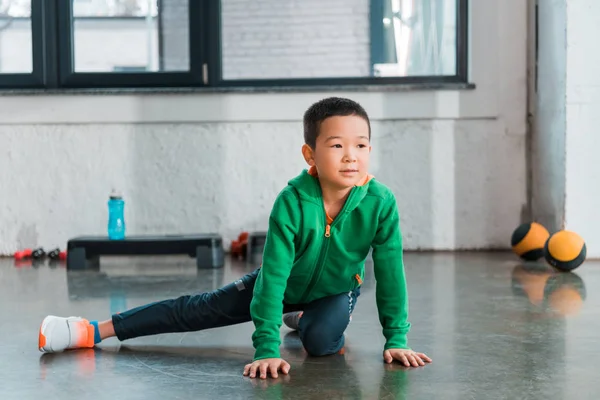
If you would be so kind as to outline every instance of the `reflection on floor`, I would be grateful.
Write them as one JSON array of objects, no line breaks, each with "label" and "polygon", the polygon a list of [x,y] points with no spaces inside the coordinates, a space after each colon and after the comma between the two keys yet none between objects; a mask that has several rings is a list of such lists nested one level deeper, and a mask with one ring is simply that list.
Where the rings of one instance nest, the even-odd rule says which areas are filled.
[{"label": "reflection on floor", "polygon": [[543,264],[522,264],[510,254],[495,253],[453,254],[409,254],[405,256],[410,296],[410,319],[413,326],[409,339],[413,348],[431,355],[435,363],[422,368],[408,370],[398,365],[383,365],[381,355],[383,340],[375,306],[375,282],[371,266],[367,270],[364,286],[347,333],[346,354],[320,358],[307,357],[296,335],[283,326],[282,356],[293,366],[290,375],[276,380],[260,381],[242,377],[242,368],[252,357],[252,323],[200,332],[151,336],[120,343],[112,338],[92,350],[43,355],[36,349],[38,324],[45,315],[77,315],[92,319],[103,319],[116,312],[155,300],[217,288],[252,270],[255,266],[229,261],[224,269],[197,271],[193,260],[184,258],[123,258],[103,260],[100,272],[66,272],[62,264],[15,265],[12,260],[0,260],[0,313],[2,344],[0,351],[1,399],[67,399],[89,395],[94,399],[249,398],[286,399],[320,398],[389,399],[538,398],[542,399],[593,398],[600,387],[591,363],[600,353],[597,337],[600,330],[599,305],[600,270],[597,263],[589,261],[571,274],[556,274]]}]

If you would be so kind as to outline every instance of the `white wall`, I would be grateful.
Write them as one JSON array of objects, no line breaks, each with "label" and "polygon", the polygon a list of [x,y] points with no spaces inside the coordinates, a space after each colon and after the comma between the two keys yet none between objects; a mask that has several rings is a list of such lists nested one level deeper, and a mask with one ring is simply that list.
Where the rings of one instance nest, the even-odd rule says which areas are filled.
[{"label": "white wall", "polygon": [[348,96],[361,102],[373,118],[373,173],[392,188],[399,198],[406,249],[508,248],[511,232],[518,224],[526,199],[525,164],[526,102],[526,28],[525,5],[520,0],[471,2],[471,81],[478,85],[476,90],[276,93],[61,95],[13,95],[0,98],[0,253],[10,253],[23,246],[63,246],[70,236],[106,233],[106,199],[113,185],[126,194],[129,234],[218,231],[229,241],[244,229],[265,229],[269,210],[278,191],[304,167],[301,157],[302,113],[312,102],[330,95]]},{"label": "white wall", "polygon": [[597,208],[600,201],[600,165],[598,161],[598,152],[600,148],[598,130],[600,123],[600,78],[596,67],[600,61],[600,56],[596,51],[600,29],[600,3],[592,0],[581,0],[567,3],[567,8],[566,107],[566,173],[565,208],[565,228],[576,231],[586,240],[589,257],[600,257],[600,213]]},{"label": "white wall", "polygon": [[600,122],[600,79],[594,66],[600,61],[600,57],[594,50],[600,30],[599,25],[600,3],[590,0],[567,2],[540,2],[539,25],[538,92],[536,102],[537,125],[534,130],[533,197],[533,214],[547,224],[550,230],[567,229],[579,233],[586,241],[589,258],[600,257],[600,233],[596,228],[600,222],[600,214],[597,209],[600,192],[597,182],[600,182],[600,167],[598,163],[597,128]]}]

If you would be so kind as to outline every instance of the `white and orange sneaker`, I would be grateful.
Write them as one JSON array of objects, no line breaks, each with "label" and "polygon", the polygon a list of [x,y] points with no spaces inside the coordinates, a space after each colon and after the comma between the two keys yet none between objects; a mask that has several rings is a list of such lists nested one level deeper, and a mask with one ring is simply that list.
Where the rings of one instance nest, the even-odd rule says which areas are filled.
[{"label": "white and orange sneaker", "polygon": [[67,349],[86,348],[90,348],[94,347],[94,338],[95,328],[89,321],[79,317],[70,317],[66,318],[51,315],[44,318],[41,325],[39,333],[39,350],[44,353],[61,352]]}]

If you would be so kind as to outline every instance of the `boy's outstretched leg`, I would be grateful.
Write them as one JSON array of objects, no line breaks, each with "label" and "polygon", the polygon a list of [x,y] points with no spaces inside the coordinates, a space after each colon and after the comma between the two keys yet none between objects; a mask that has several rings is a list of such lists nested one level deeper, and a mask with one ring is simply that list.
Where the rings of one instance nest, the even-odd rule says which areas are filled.
[{"label": "boy's outstretched leg", "polygon": [[43,320],[39,334],[39,349],[43,352],[55,352],[71,349],[92,347],[104,339],[115,336],[121,341],[137,337],[164,333],[196,331],[251,321],[250,308],[254,286],[259,269],[234,282],[214,291],[193,295],[181,296],[177,298],[155,302],[113,315],[111,319],[103,322],[91,321],[78,317],[67,317],[48,316]]}]

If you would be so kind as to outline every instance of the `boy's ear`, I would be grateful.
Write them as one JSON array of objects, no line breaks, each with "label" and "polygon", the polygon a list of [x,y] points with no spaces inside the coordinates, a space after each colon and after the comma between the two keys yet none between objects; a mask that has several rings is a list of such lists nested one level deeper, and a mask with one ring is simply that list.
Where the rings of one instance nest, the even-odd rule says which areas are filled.
[{"label": "boy's ear", "polygon": [[302,153],[304,157],[305,160],[309,166],[313,166],[315,165],[314,158],[314,151],[309,145],[305,144],[302,147]]}]

